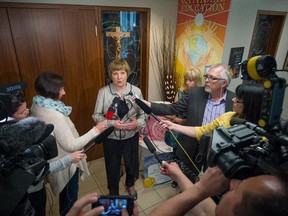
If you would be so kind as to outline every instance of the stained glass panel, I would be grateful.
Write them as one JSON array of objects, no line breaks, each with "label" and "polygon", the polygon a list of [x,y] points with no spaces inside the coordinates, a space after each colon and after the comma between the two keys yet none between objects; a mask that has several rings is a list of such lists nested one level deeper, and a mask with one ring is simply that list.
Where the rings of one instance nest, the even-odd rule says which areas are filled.
[{"label": "stained glass panel", "polygon": [[131,73],[128,78],[128,82],[134,85],[139,87],[140,81],[139,82],[140,74],[140,13],[133,11],[105,11],[101,13],[102,17],[103,36],[104,54],[104,59],[106,84],[110,82],[109,78],[107,74],[107,67],[110,62],[116,58],[116,52],[117,46],[115,38],[106,36],[106,32],[116,32],[116,27],[120,27],[120,32],[130,32],[130,37],[125,37],[121,38],[120,43],[121,44],[120,57],[128,62],[131,68]]}]

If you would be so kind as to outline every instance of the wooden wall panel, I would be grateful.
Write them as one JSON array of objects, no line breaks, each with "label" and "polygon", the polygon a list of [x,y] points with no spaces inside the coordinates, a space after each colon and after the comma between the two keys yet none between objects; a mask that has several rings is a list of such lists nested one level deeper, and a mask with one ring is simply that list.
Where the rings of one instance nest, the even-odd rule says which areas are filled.
[{"label": "wooden wall panel", "polygon": [[0,8],[0,86],[1,86],[15,82],[17,82],[21,81],[16,55],[14,48],[11,32],[9,24],[9,20],[7,14],[7,12],[5,8]]},{"label": "wooden wall panel", "polygon": [[[8,8],[12,32],[16,49],[22,80],[28,82],[27,96],[30,103],[36,93],[34,90],[34,81],[38,74],[46,70],[54,71],[64,76],[67,83],[65,89],[67,94],[63,98],[64,103],[73,107],[71,117],[80,135],[91,129],[94,124],[92,116],[98,91],[104,84],[104,74],[100,67],[99,48],[95,32],[96,17],[94,9],[56,8]],[[88,152],[91,158],[102,156],[102,148],[98,146],[96,152],[95,149]]]}]

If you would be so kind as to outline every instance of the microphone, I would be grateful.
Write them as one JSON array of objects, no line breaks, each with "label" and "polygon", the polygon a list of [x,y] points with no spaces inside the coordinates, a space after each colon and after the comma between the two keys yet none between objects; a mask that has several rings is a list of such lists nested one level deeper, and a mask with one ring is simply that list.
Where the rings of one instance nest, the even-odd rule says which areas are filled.
[{"label": "microphone", "polygon": [[160,164],[161,166],[162,164],[162,162],[158,155],[156,151],[156,149],[149,139],[148,138],[146,135],[143,139],[144,142],[151,153],[154,154],[155,157]]},{"label": "microphone", "polygon": [[244,119],[239,118],[235,117],[233,117],[230,121],[230,125],[232,126],[238,124],[243,124],[260,135],[267,136],[267,139],[270,135],[267,132],[267,131],[262,128],[261,127],[257,125],[247,121]]},{"label": "microphone", "polygon": [[26,88],[27,87],[27,83],[25,82],[16,82],[18,83],[14,83],[3,86],[0,89],[0,93],[9,93],[21,90]]},{"label": "microphone", "polygon": [[42,121],[35,117],[27,117],[14,124],[4,125],[1,127],[0,134],[1,139],[0,140],[0,153],[6,155],[12,154],[16,154],[26,149],[32,145],[41,142],[47,138],[53,130],[54,126],[50,124],[46,124]]},{"label": "microphone", "polygon": [[152,114],[152,110],[151,107],[150,107],[141,100],[139,98],[135,98],[135,101],[137,104],[146,114],[151,115],[159,122],[161,122],[161,121],[153,112]]},{"label": "microphone", "polygon": [[106,118],[107,120],[111,120],[114,116],[116,112],[116,108],[112,106],[110,106],[107,111],[106,114]]},{"label": "microphone", "polygon": [[114,130],[114,126],[112,126],[108,128],[98,135],[95,139],[93,144],[92,144],[83,151],[83,153],[85,153],[90,149],[96,144],[99,144],[103,142]]}]

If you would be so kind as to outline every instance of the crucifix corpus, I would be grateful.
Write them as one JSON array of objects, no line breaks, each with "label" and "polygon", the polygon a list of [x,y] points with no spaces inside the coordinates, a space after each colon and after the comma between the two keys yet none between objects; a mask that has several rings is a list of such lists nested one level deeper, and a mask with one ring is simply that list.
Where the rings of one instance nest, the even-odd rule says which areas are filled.
[{"label": "crucifix corpus", "polygon": [[121,58],[120,53],[121,55],[121,39],[126,37],[130,37],[130,32],[121,32],[120,27],[116,27],[116,31],[114,32],[106,32],[106,36],[109,37],[111,37],[116,40],[116,58],[120,59]]}]

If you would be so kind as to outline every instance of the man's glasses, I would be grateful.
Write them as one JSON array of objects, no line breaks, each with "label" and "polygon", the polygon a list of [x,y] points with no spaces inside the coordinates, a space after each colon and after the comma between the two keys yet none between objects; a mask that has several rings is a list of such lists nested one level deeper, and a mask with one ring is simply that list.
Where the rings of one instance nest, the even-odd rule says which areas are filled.
[{"label": "man's glasses", "polygon": [[204,75],[204,80],[208,79],[210,81],[222,80],[226,80],[223,78],[219,78],[206,75]]}]

